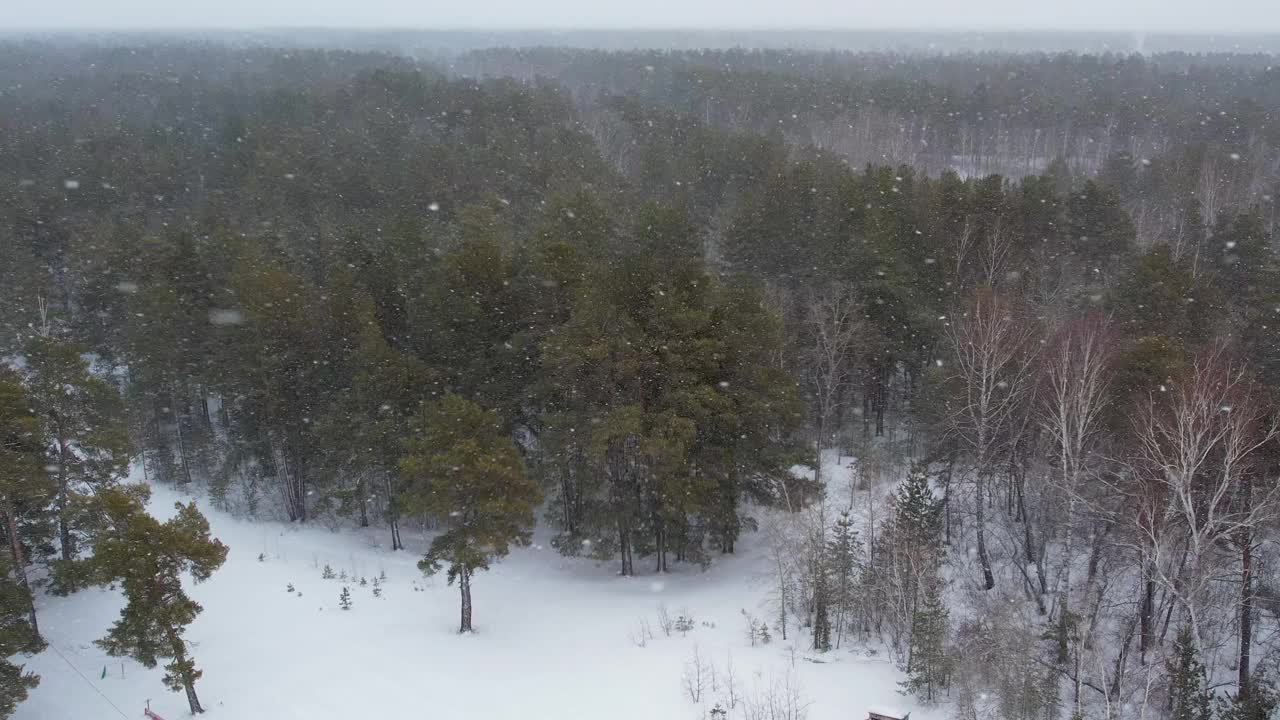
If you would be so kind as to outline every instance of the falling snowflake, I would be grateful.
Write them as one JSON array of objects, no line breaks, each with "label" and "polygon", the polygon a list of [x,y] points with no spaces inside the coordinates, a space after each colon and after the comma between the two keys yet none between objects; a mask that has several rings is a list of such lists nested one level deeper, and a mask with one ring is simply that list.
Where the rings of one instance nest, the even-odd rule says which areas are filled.
[{"label": "falling snowflake", "polygon": [[244,316],[241,311],[233,309],[211,309],[209,312],[209,322],[214,325],[238,325],[244,323]]}]

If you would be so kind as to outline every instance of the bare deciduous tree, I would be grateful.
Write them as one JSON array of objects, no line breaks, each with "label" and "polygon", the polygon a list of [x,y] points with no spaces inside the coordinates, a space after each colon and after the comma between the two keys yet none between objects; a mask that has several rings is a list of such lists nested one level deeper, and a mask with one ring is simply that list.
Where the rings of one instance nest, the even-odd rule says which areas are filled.
[{"label": "bare deciduous tree", "polygon": [[789,671],[781,678],[771,678],[766,685],[757,685],[749,695],[743,699],[744,717],[748,720],[804,720],[807,716],[808,708],[811,703],[806,699],[793,671]]},{"label": "bare deciduous tree", "polygon": [[1012,440],[1010,430],[1019,411],[1029,395],[1032,348],[1028,326],[1007,301],[988,289],[980,289],[968,310],[950,322],[947,332],[952,358],[949,380],[954,390],[953,403],[947,418],[947,429],[970,460],[974,495],[976,547],[982,570],[984,587],[989,590],[995,585],[986,539],[986,508],[990,482],[1008,451]]},{"label": "bare deciduous tree", "polygon": [[806,299],[805,327],[809,342],[806,354],[804,374],[813,394],[817,419],[817,436],[815,466],[815,481],[822,482],[822,453],[832,433],[832,425],[849,390],[853,377],[856,342],[864,325],[863,311],[852,288],[846,285],[832,284],[821,290],[811,292]]},{"label": "bare deciduous tree", "polygon": [[699,647],[695,645],[690,659],[685,665],[682,681],[682,686],[692,702],[700,703],[711,671],[706,663],[701,657]]},{"label": "bare deciduous tree", "polygon": [[1141,650],[1148,650],[1152,644],[1154,587],[1158,584],[1181,609],[1198,649],[1206,648],[1212,586],[1222,578],[1221,550],[1252,534],[1272,515],[1280,486],[1256,487],[1251,478],[1258,469],[1261,448],[1275,440],[1279,432],[1269,408],[1262,401],[1263,394],[1251,385],[1245,366],[1220,343],[1196,355],[1188,371],[1164,392],[1154,395],[1138,411],[1131,468],[1135,480],[1130,491],[1139,515],[1138,528],[1145,587],[1139,617],[1142,634]]},{"label": "bare deciduous tree", "polygon": [[[1069,321],[1053,335],[1041,357],[1038,414],[1039,425],[1050,443],[1056,465],[1056,498],[1065,501],[1059,617],[1068,617],[1076,603],[1071,574],[1077,547],[1077,522],[1080,517],[1082,482],[1094,472],[1101,459],[1100,446],[1103,433],[1103,414],[1110,403],[1109,378],[1116,356],[1116,337],[1107,319],[1097,313]],[[1073,698],[1076,716],[1082,716],[1084,674],[1082,644],[1087,642],[1077,621],[1073,649]],[[1079,601],[1087,603],[1087,589]]]}]

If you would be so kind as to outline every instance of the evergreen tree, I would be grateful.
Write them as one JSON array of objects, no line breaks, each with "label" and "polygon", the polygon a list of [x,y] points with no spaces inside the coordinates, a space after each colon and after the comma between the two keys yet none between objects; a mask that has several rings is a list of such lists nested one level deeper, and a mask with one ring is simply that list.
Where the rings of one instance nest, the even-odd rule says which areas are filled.
[{"label": "evergreen tree", "polygon": [[634,573],[633,555],[654,553],[656,571],[666,571],[670,552],[679,560],[705,561],[703,549],[709,536],[722,552],[731,552],[741,526],[737,503],[745,492],[764,500],[789,480],[795,445],[789,434],[799,418],[793,383],[773,360],[783,351],[779,320],[766,309],[759,290],[747,282],[721,283],[707,273],[686,218],[677,210],[651,206],[638,215],[633,232],[634,249],[595,271],[564,326],[543,343],[541,393],[548,419],[538,471],[555,490],[552,512],[562,531],[555,544],[562,552],[576,553],[586,546],[598,557],[618,556],[622,574]]},{"label": "evergreen tree", "polygon": [[949,615],[940,592],[939,582],[936,577],[931,579],[911,619],[911,633],[906,670],[908,677],[904,684],[907,690],[913,693],[928,705],[937,700],[940,692],[948,686],[951,665],[947,645]]},{"label": "evergreen tree", "polygon": [[814,604],[813,637],[813,650],[824,653],[832,648],[832,631],[829,604],[829,587],[826,567],[824,562],[820,559],[816,564],[817,570],[814,575],[813,600]]},{"label": "evergreen tree", "polygon": [[1068,238],[1068,252],[1084,264],[1086,272],[1106,272],[1108,263],[1123,256],[1131,249],[1135,236],[1133,224],[1121,206],[1120,199],[1115,191],[1093,180],[1087,180],[1081,187],[1073,191],[1067,206]]},{"label": "evergreen tree", "polygon": [[28,621],[33,631],[39,633],[33,594],[28,580],[27,571],[33,539],[42,540],[49,525],[48,500],[54,493],[53,485],[44,468],[43,434],[39,416],[32,411],[26,392],[16,375],[0,365],[0,530],[7,539],[7,555],[17,589],[12,591],[25,598],[28,609]]},{"label": "evergreen tree", "polygon": [[1176,636],[1171,655],[1166,666],[1171,720],[1209,720],[1212,716],[1210,701],[1212,693],[1207,689],[1205,669],[1201,661],[1190,629],[1184,626]]},{"label": "evergreen tree", "polygon": [[487,569],[491,562],[508,554],[511,544],[528,544],[534,508],[539,501],[538,487],[526,476],[518,453],[498,416],[452,393],[424,410],[421,433],[408,441],[401,469],[408,486],[405,493],[405,508],[419,516],[437,518],[446,530],[434,539],[419,566],[427,576],[447,567],[448,583],[458,582],[461,594],[460,632],[472,631],[471,581],[475,572]]},{"label": "evergreen tree", "polygon": [[829,579],[829,592],[831,605],[835,612],[834,635],[837,648],[849,623],[853,622],[853,616],[859,609],[858,587],[860,582],[862,544],[854,527],[852,517],[846,511],[841,513],[834,524],[831,537],[828,541],[826,552],[826,572]]},{"label": "evergreen tree", "polygon": [[1247,692],[1238,691],[1227,696],[1216,696],[1215,708],[1218,720],[1269,720],[1280,703],[1280,697],[1267,678],[1265,672],[1258,672],[1251,678]]},{"label": "evergreen tree", "polygon": [[259,253],[246,252],[236,260],[230,284],[244,316],[244,323],[234,326],[234,339],[223,352],[224,369],[232,376],[226,389],[235,400],[231,409],[241,434],[247,438],[265,470],[279,485],[290,521],[305,522],[312,510],[311,502],[324,454],[312,422],[324,413],[328,398],[317,389],[340,387],[339,360],[345,346],[356,338],[341,339],[327,333],[338,325],[327,311],[321,292],[314,286]]},{"label": "evergreen tree", "polygon": [[938,544],[940,533],[940,507],[929,484],[928,476],[922,468],[916,467],[909,472],[907,477],[900,485],[893,499],[893,523],[894,541],[913,551],[926,555],[928,560],[937,562]]},{"label": "evergreen tree", "polygon": [[887,620],[892,641],[900,647],[910,647],[916,625],[916,616],[925,602],[926,592],[938,582],[941,559],[940,534],[940,505],[934,497],[927,476],[922,468],[914,467],[900,484],[891,502],[891,514],[872,555],[871,565],[863,575],[863,583],[876,615],[876,631]]},{"label": "evergreen tree", "polygon": [[461,241],[441,258],[437,279],[429,295],[431,337],[422,354],[443,371],[447,388],[498,410],[503,417],[513,419],[520,416],[522,395],[531,367],[524,360],[526,353],[517,336],[526,326],[525,311],[534,311],[522,303],[504,222],[499,213],[488,206],[471,206],[463,209],[460,220]]},{"label": "evergreen tree", "polygon": [[0,719],[9,717],[16,707],[39,682],[39,676],[24,671],[23,666],[13,662],[14,656],[34,654],[44,649],[44,644],[29,619],[32,613],[30,592],[23,582],[11,577],[12,564],[7,556],[0,554]]},{"label": "evergreen tree", "polygon": [[437,376],[424,362],[391,346],[371,318],[367,316],[358,331],[358,341],[348,361],[351,367],[350,390],[339,396],[317,426],[317,434],[331,451],[336,466],[357,477],[355,485],[343,493],[343,514],[358,514],[362,527],[368,523],[366,506],[371,498],[379,494],[385,499],[385,516],[394,550],[404,549],[400,534],[399,461],[402,447],[425,396],[438,393]]},{"label": "evergreen tree", "polygon": [[130,452],[120,395],[110,383],[92,374],[84,358],[85,348],[38,335],[27,346],[28,387],[32,407],[41,415],[54,476],[57,484],[54,503],[57,513],[61,560],[70,561],[77,556],[77,526],[90,517],[83,512],[80,501],[88,493],[108,487],[126,473]]},{"label": "evergreen tree", "polygon": [[194,686],[203,673],[196,666],[182,633],[203,609],[182,589],[182,575],[189,572],[196,583],[205,581],[226,561],[227,547],[209,535],[209,524],[194,504],[175,504],[176,516],[162,523],[147,513],[143,507],[150,493],[146,486],[106,489],[96,496],[106,526],[95,539],[93,556],[86,561],[91,576],[100,584],[120,583],[127,602],[109,633],[96,643],[112,656],[129,656],[149,668],[166,659],[164,683],[171,691],[185,691],[192,714],[204,712]]},{"label": "evergreen tree", "polygon": [[342,610],[350,610],[353,605],[350,592],[348,587],[344,586],[339,597],[339,605]]},{"label": "evergreen tree", "polygon": [[1132,338],[1162,336],[1193,346],[1203,343],[1212,333],[1217,298],[1213,288],[1197,281],[1193,275],[1190,260],[1175,259],[1167,245],[1160,245],[1138,258],[1113,290],[1112,297],[1119,326]]}]

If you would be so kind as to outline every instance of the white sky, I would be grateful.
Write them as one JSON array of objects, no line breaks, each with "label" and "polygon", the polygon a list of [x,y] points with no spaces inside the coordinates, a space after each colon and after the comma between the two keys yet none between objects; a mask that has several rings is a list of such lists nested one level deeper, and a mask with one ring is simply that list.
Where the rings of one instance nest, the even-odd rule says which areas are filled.
[{"label": "white sky", "polygon": [[204,28],[247,28],[268,26],[528,29],[562,28],[815,29],[1047,29],[1200,32],[1280,32],[1280,0],[0,0],[0,29],[69,28],[93,29]]}]

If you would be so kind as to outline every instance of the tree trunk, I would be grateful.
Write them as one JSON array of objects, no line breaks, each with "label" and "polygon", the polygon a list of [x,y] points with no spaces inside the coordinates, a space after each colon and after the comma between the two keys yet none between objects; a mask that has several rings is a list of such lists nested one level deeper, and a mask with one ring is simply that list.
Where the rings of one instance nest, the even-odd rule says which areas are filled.
[{"label": "tree trunk", "polygon": [[188,460],[185,440],[182,428],[182,421],[183,413],[179,412],[179,408],[172,395],[170,397],[170,404],[173,411],[174,420],[180,458],[183,471],[185,484],[189,485],[192,481],[192,477]]},{"label": "tree trunk", "polygon": [[981,472],[979,472],[976,490],[976,531],[977,549],[984,579],[984,590],[992,590],[995,584],[992,569],[985,542],[985,523],[986,483]]},{"label": "tree trunk", "polygon": [[872,387],[869,385],[864,386],[862,401],[863,409],[862,418],[863,436],[864,440],[870,437],[871,407],[871,403]]},{"label": "tree trunk", "polygon": [[67,445],[59,428],[57,440],[59,459],[59,466],[58,470],[59,486],[56,502],[56,508],[58,512],[59,535],[62,560],[71,561],[75,555],[67,515],[67,507],[69,479],[67,472]]},{"label": "tree trunk", "polygon": [[190,711],[193,715],[200,714],[204,712],[195,690],[193,680],[184,680],[184,689],[189,703]]},{"label": "tree trunk", "polygon": [[1250,682],[1253,598],[1252,579],[1252,534],[1246,528],[1244,541],[1241,545],[1241,577],[1242,585],[1240,607],[1239,632],[1238,694],[1241,702],[1249,698]]},{"label": "tree trunk", "polygon": [[888,381],[889,371],[887,367],[880,371],[877,388],[876,403],[876,437],[883,436],[884,432],[885,406],[887,397],[886,388]]},{"label": "tree trunk", "polygon": [[655,571],[657,573],[663,573],[667,571],[666,554],[667,556],[667,538],[664,526],[662,521],[659,519],[655,521],[655,545],[657,557]]},{"label": "tree trunk", "polygon": [[305,480],[295,469],[290,461],[287,443],[280,448],[279,470],[282,474],[282,486],[290,522],[306,522]]},{"label": "tree trunk", "polygon": [[359,527],[369,527],[369,521],[367,508],[368,502],[365,480],[363,476],[358,480],[356,489],[357,501],[359,505]]},{"label": "tree trunk", "polygon": [[1038,615],[1046,615],[1046,608],[1044,599],[1047,592],[1047,579],[1044,567],[1044,563],[1037,548],[1031,522],[1025,507],[1025,478],[1019,473],[1014,485],[1014,491],[1016,506],[1016,512],[1023,525],[1024,545],[1024,558],[1028,565],[1034,566],[1036,575],[1036,586],[1032,588],[1035,599]]},{"label": "tree trunk", "polygon": [[468,633],[473,631],[472,624],[472,603],[470,581],[470,570],[464,567],[460,569],[459,578],[459,582],[461,597],[461,616],[459,633]]},{"label": "tree trunk", "polygon": [[[183,688],[189,703],[190,712],[194,715],[203,713],[204,711],[197,696],[194,685],[194,678],[188,673],[184,672],[181,676]],[[170,627],[166,631],[176,665],[186,663],[185,650],[185,644],[178,635],[176,630]]]},{"label": "tree trunk", "polygon": [[952,534],[952,510],[950,500],[950,492],[952,481],[952,477],[954,462],[954,458],[948,459],[948,462],[943,477],[943,497],[942,502],[944,513],[944,523],[945,527],[944,536],[944,544],[950,547]]},{"label": "tree trunk", "polygon": [[1146,665],[1146,653],[1150,645],[1152,626],[1152,619],[1155,590],[1153,560],[1147,557],[1144,561],[1143,574],[1143,593],[1139,611],[1140,636],[1139,641],[1140,663]]},{"label": "tree trunk", "polygon": [[398,522],[398,505],[397,505],[394,485],[391,474],[387,471],[384,475],[388,502],[387,515],[393,544],[392,549],[394,551],[404,549],[400,534],[400,530]]},{"label": "tree trunk", "polygon": [[38,626],[36,608],[34,602],[34,596],[31,591],[26,572],[26,568],[17,526],[15,510],[10,506],[5,509],[5,518],[15,576],[20,586],[25,591],[28,605],[29,621],[33,632],[38,638],[40,634]]},{"label": "tree trunk", "polygon": [[631,558],[629,535],[627,530],[620,521],[618,526],[619,536],[619,549],[621,566],[620,575],[625,576],[630,576],[634,574]]}]

